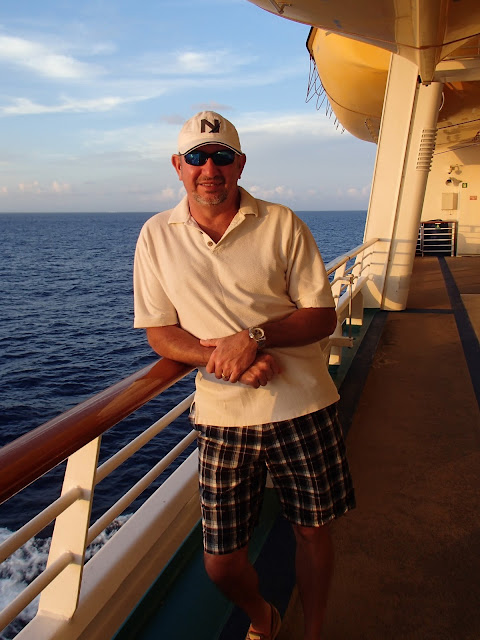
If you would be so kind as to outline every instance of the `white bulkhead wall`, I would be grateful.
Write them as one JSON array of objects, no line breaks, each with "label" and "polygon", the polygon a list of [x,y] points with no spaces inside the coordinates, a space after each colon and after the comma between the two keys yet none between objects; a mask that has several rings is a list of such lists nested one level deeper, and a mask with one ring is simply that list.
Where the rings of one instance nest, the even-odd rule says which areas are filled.
[{"label": "white bulkhead wall", "polygon": [[445,221],[457,223],[457,255],[480,255],[480,146],[471,146],[460,150],[436,154],[434,158],[431,172],[428,179],[421,221],[441,219]]}]

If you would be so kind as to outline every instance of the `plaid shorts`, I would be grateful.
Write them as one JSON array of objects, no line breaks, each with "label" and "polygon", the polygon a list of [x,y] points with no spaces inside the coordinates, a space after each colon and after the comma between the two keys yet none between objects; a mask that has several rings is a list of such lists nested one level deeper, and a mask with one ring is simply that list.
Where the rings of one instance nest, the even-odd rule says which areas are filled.
[{"label": "plaid shorts", "polygon": [[247,544],[258,521],[268,469],[280,499],[285,517],[292,523],[305,526],[320,526],[355,507],[354,491],[346,457],[344,440],[337,414],[337,404],[291,420],[245,427],[225,427],[194,425],[198,432],[200,490],[205,551],[212,554],[226,554],[241,548]]}]

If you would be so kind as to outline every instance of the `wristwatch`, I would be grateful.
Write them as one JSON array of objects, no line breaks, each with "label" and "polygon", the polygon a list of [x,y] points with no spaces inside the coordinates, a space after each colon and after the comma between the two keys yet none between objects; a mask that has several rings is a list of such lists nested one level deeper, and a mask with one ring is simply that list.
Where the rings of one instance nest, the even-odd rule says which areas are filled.
[{"label": "wristwatch", "polygon": [[266,338],[264,330],[260,327],[250,327],[248,330],[249,337],[254,340],[257,344],[257,348],[260,349],[264,347],[266,342]]}]

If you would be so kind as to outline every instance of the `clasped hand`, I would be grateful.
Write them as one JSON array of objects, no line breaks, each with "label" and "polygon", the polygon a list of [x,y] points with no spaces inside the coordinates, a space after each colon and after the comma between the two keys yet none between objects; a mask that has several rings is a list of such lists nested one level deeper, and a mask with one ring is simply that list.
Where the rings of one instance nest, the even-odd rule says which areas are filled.
[{"label": "clasped hand", "polygon": [[207,347],[215,347],[206,366],[207,372],[215,374],[216,378],[227,380],[232,383],[240,382],[256,388],[266,385],[280,370],[275,358],[269,354],[257,351],[256,343],[248,336],[248,331],[244,330],[236,334],[222,338],[204,340],[200,340],[201,345]]}]

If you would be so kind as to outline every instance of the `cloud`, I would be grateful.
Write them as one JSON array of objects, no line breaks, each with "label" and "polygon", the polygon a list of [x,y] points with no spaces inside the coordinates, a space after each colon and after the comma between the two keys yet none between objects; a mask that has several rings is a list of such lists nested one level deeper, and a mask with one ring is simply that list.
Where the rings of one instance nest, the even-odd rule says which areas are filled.
[{"label": "cloud", "polygon": [[51,189],[53,192],[58,194],[63,193],[70,193],[71,191],[71,185],[67,183],[60,183],[54,180],[51,186]]},{"label": "cloud", "polygon": [[229,76],[233,70],[254,63],[255,59],[244,54],[240,57],[236,51],[226,49],[210,50],[212,51],[188,49],[190,50],[176,51],[167,56],[164,52],[160,55],[156,52],[152,52],[139,58],[135,63],[136,70],[166,76],[170,75],[181,76],[197,76],[201,74],[203,79],[207,76]]},{"label": "cloud", "polygon": [[223,114],[225,112],[235,110],[232,106],[227,105],[213,101],[206,103],[201,103],[193,104],[191,108],[193,112],[198,112],[206,110],[212,110]]},{"label": "cloud", "polygon": [[170,125],[178,125],[178,129],[184,124],[188,117],[198,112],[212,110],[223,114],[223,113],[236,110],[232,106],[211,101],[212,102],[205,102],[192,104],[189,109],[189,112],[187,116],[179,114],[179,113],[161,116],[160,120]]},{"label": "cloud", "polygon": [[176,198],[177,196],[173,188],[165,188],[160,192],[159,197],[160,201],[164,202],[165,201],[170,201]]},{"label": "cloud", "polygon": [[56,52],[40,43],[17,37],[7,36],[0,36],[0,61],[20,66],[52,79],[62,79],[79,80],[100,75],[104,71],[96,65],[81,62],[70,56]]},{"label": "cloud", "polygon": [[160,120],[170,125],[177,125],[182,126],[185,121],[185,117],[179,114],[174,114],[170,115],[167,115],[161,116]]},{"label": "cloud", "polygon": [[142,96],[131,97],[109,96],[83,100],[63,97],[61,103],[50,105],[46,105],[37,103],[25,98],[18,98],[12,101],[12,105],[4,107],[0,107],[0,115],[6,116],[19,115],[31,115],[59,113],[107,112],[127,103],[137,102],[149,99],[148,97]]},{"label": "cloud", "polygon": [[186,192],[183,185],[177,189],[171,187],[167,187],[158,191],[143,191],[128,189],[127,191],[128,195],[134,194],[139,201],[148,205],[157,210],[169,208],[175,206],[184,196]]},{"label": "cloud", "polygon": [[25,194],[56,194],[71,193],[71,185],[65,183],[61,183],[55,180],[51,184],[47,186],[42,186],[38,180],[30,182],[23,182],[18,184],[18,191]]},{"label": "cloud", "polygon": [[225,51],[221,51],[206,53],[200,53],[191,51],[178,54],[176,67],[178,72],[192,74],[201,73],[216,74],[224,72],[220,60],[229,54]]},{"label": "cloud", "polygon": [[293,198],[295,194],[293,189],[282,185],[267,189],[261,187],[257,185],[249,186],[248,190],[251,194],[260,199],[270,200],[276,198]]},{"label": "cloud", "polygon": [[140,198],[143,202],[149,201],[147,202],[170,203],[177,202],[179,198],[178,192],[172,188],[168,187],[161,190],[162,191],[147,194],[143,194]]},{"label": "cloud", "polygon": [[18,186],[18,190],[23,193],[40,193],[41,191],[40,185],[38,181],[33,181],[35,182],[27,183],[19,183]]},{"label": "cloud", "polygon": [[310,138],[320,134],[324,136],[335,137],[342,135],[333,125],[333,123],[323,118],[319,118],[317,113],[296,113],[296,112],[277,114],[271,114],[263,112],[245,114],[239,123],[237,127],[242,135],[255,134],[255,138],[260,134],[274,135],[278,140],[282,137],[298,137],[302,135],[306,135]]},{"label": "cloud", "polygon": [[347,196],[353,199],[356,199],[363,200],[369,195],[371,186],[365,186],[361,188],[361,189],[353,187],[349,188],[346,190]]}]

